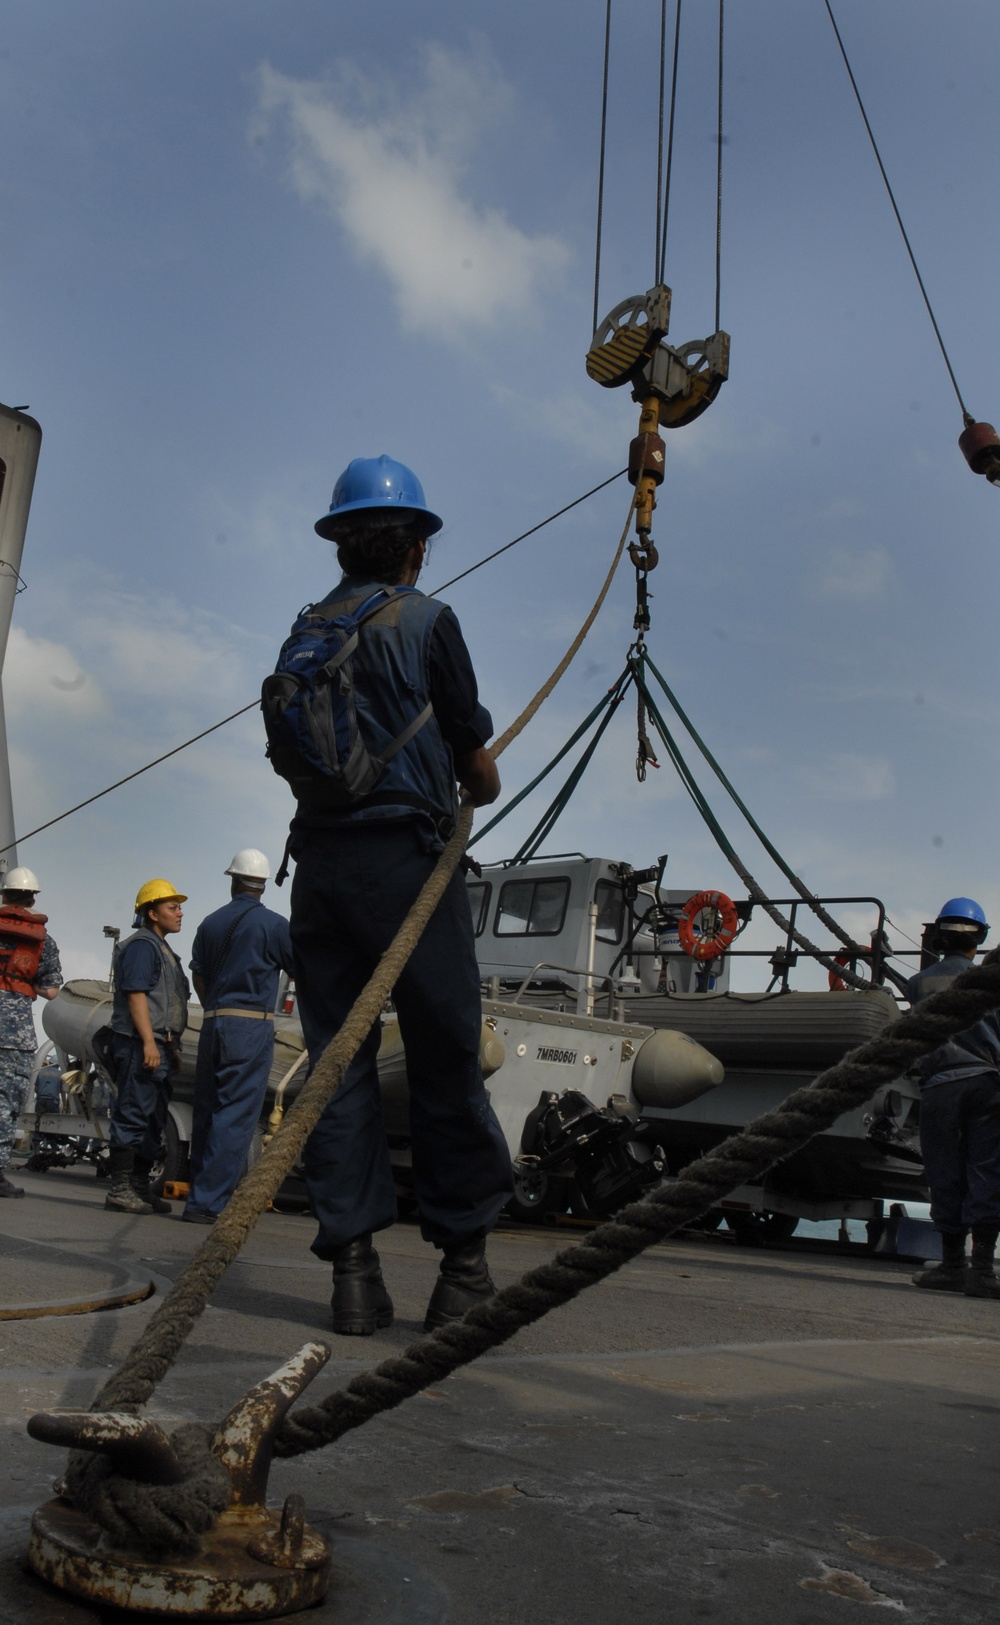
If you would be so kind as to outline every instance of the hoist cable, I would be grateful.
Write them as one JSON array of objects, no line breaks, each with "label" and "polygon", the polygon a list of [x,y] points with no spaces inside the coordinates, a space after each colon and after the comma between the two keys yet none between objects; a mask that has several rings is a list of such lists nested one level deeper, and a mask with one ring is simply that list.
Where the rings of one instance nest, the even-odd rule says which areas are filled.
[{"label": "hoist cable", "polygon": [[606,0],[605,39],[603,73],[597,216],[595,258],[594,307],[592,332],[596,334],[599,320],[599,289],[602,233],[607,121],[611,20],[611,0]]},{"label": "hoist cable", "polygon": [[722,216],[723,122],[723,89],[724,45],[724,0],[719,0],[718,61],[717,178],[715,315],[715,331],[719,332],[721,325],[721,250]]},{"label": "hoist cable", "polygon": [[[260,701],[256,699],[98,792],[23,835],[17,835],[13,841],[0,848],[0,856],[97,801],[236,719],[259,706]],[[472,573],[583,502],[618,479],[626,472],[622,469],[516,538],[455,577],[432,590],[427,596],[432,597]]]},{"label": "hoist cable", "polygon": [[658,272],[656,279],[657,283],[662,283],[665,273],[667,233],[668,229],[676,105],[679,51],[679,43],[682,0],[676,0],[672,71],[666,169],[664,189],[662,236],[660,246]]},{"label": "hoist cable", "polygon": [[966,408],[912,248],[869,119],[829,0],[824,1],[861,114],[919,287],[959,404],[966,422],[970,424],[974,421]]},{"label": "hoist cable", "polygon": [[660,13],[659,89],[657,158],[655,209],[654,259],[654,285],[662,281],[661,252],[660,247],[661,239],[663,169],[665,90],[666,44],[666,0],[661,0]]},{"label": "hoist cable", "polygon": [[603,696],[557,753],[535,777],[480,829],[473,836],[468,843],[469,849],[473,846],[501,822],[536,789],[582,737],[604,708],[613,702],[624,684],[632,680],[627,669]]}]

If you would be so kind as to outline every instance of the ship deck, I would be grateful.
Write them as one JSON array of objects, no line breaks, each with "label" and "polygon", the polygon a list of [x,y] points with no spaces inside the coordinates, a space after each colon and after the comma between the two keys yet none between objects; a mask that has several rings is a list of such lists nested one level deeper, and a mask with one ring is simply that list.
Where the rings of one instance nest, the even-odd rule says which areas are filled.
[{"label": "ship deck", "polygon": [[[673,1238],[462,1373],[323,1451],[273,1465],[270,1499],[301,1491],[309,1519],[332,1538],[337,1568],[327,1601],[298,1620],[341,1625],[596,1625],[668,1620],[674,1625],[803,1625],[850,1618],[844,1607],[885,1607],[928,1625],[994,1621],[1000,1601],[1000,1502],[997,1495],[999,1304],[920,1292],[910,1284],[911,1264],[793,1238],[779,1250],[740,1249],[725,1232]],[[24,1420],[41,1407],[87,1405],[206,1233],[168,1216],[132,1219],[103,1212],[104,1185],[86,1168],[19,1175],[28,1195],[0,1207],[4,1243],[3,1310],[108,1303],[102,1311],[3,1319],[0,1328],[5,1470],[0,1483],[0,1599],[7,1620],[79,1625],[106,1617],[81,1602],[49,1592],[22,1568],[28,1521],[62,1466],[59,1452],[27,1438]],[[218,1419],[238,1396],[309,1340],[328,1334],[329,1267],[312,1259],[308,1216],[265,1214],[149,1409],[166,1422]],[[398,1313],[393,1328],[370,1339],[332,1339],[334,1356],[309,1393],[319,1396],[417,1337],[436,1262],[414,1226],[402,1223],[378,1239]],[[491,1240],[492,1272],[503,1286],[574,1239],[573,1232],[505,1228]]]}]

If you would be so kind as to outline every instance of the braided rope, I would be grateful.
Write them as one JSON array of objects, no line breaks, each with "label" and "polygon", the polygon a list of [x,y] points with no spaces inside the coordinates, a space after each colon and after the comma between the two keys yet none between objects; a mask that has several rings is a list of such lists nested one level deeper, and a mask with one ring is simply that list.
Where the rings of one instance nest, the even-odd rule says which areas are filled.
[{"label": "braided rope", "polygon": [[845,1112],[865,1104],[877,1088],[895,1080],[920,1058],[1000,1006],[1000,961],[969,969],[948,989],[924,1001],[893,1024],[889,1035],[858,1047],[808,1086],[795,1091],[774,1111],[763,1115],[641,1201],[631,1204],[581,1242],[468,1312],[462,1321],[445,1326],[410,1346],[403,1354],[361,1374],[318,1405],[300,1407],[287,1416],[278,1434],[276,1452],[287,1457],[324,1446],[508,1340],[514,1333],[571,1300],[710,1207],[738,1185],[760,1178],[775,1162],[794,1153]]}]

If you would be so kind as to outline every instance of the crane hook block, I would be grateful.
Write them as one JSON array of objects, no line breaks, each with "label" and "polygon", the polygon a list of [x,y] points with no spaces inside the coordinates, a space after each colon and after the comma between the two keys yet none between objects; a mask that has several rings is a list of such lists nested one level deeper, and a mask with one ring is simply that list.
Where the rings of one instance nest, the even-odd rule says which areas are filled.
[{"label": "crane hook block", "polygon": [[959,438],[959,446],[973,472],[984,475],[995,485],[1000,485],[1000,437],[992,425],[984,422],[971,422]]},{"label": "crane hook block", "polygon": [[642,294],[631,296],[618,304],[598,327],[586,359],[586,370],[589,377],[607,388],[619,387],[633,380],[669,329],[671,290],[666,285],[659,285]]},{"label": "crane hook block", "polygon": [[657,484],[662,483],[664,478],[665,454],[665,443],[659,435],[643,433],[630,442],[627,478],[634,487],[643,476],[648,476]]}]

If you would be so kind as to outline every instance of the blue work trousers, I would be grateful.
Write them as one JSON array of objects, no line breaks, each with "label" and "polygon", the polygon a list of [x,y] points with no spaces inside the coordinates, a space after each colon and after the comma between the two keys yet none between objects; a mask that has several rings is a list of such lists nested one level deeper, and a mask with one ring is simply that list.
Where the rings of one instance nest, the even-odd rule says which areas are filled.
[{"label": "blue work trousers", "polygon": [[190,1189],[185,1210],[216,1215],[224,1208],[242,1176],[262,1107],[274,1052],[274,1025],[268,1020],[220,1015],[204,1020],[197,1051],[190,1158]]},{"label": "blue work trousers", "polygon": [[920,1104],[920,1140],[927,1182],[931,1190],[931,1219],[939,1230],[958,1231],[979,1223],[1000,1223],[1000,1079],[992,1071],[923,1087]]},{"label": "blue work trousers", "polygon": [[170,1078],[170,1050],[162,1040],[157,1039],[162,1061],[156,1069],[143,1066],[143,1041],[138,1037],[111,1032],[110,1044],[115,1070],[116,1096],[111,1106],[109,1139],[112,1146],[131,1147],[137,1156],[155,1162],[162,1153],[163,1131],[172,1092]]},{"label": "blue work trousers", "polygon": [[[413,1182],[424,1238],[439,1246],[451,1239],[490,1230],[512,1189],[509,1151],[485,1089],[479,1060],[482,1012],[470,911],[463,878],[454,876],[394,989],[409,1086]],[[414,824],[369,822],[298,835],[293,850],[297,865],[292,892],[291,931],[299,1009],[312,1065],[316,1062],[370,977],[437,862]],[[307,1143],[304,1162],[312,1208],[320,1228],[312,1250],[323,1259],[357,1235],[390,1226],[397,1217],[395,1187],[383,1125],[376,1062],[380,1031],[376,1022]]]}]

